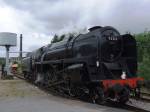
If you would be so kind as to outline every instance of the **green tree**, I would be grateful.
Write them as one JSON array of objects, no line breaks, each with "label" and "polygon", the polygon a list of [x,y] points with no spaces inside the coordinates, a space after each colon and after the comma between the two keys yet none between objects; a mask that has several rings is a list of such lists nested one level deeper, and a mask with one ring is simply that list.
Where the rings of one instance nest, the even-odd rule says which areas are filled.
[{"label": "green tree", "polygon": [[55,43],[59,41],[59,36],[56,34],[55,34],[51,42],[51,43]]},{"label": "green tree", "polygon": [[62,41],[65,37],[67,35],[64,34],[59,37],[59,41]]},{"label": "green tree", "polygon": [[138,55],[138,75],[145,78],[145,79],[150,80],[150,32],[145,31],[144,33],[136,34],[135,37],[137,41]]},{"label": "green tree", "polygon": [[5,64],[5,59],[4,58],[0,58],[0,65]]}]

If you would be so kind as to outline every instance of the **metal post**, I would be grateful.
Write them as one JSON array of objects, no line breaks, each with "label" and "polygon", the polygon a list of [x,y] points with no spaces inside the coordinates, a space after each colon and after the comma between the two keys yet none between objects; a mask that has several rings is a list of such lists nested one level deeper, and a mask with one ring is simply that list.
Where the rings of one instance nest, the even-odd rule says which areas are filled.
[{"label": "metal post", "polygon": [[22,38],[23,38],[21,33],[20,36],[20,61],[22,61]]},{"label": "metal post", "polygon": [[8,46],[4,46],[6,47],[6,61],[5,70],[8,76],[9,74],[10,76],[9,65],[9,50],[10,46],[6,45]]}]

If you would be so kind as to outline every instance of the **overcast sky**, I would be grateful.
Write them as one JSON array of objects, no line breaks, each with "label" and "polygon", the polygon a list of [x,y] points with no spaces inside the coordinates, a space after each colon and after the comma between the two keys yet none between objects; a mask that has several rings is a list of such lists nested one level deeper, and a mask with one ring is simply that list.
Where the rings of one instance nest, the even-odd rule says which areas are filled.
[{"label": "overcast sky", "polygon": [[[118,29],[122,33],[126,33],[124,32],[129,31],[132,33],[138,33],[143,32],[146,28],[150,30],[150,0],[0,0],[0,32],[13,32],[18,34],[23,33],[23,51],[31,51],[49,43],[55,33],[60,34],[72,31],[75,31],[79,29],[87,28],[91,27],[95,25],[106,26],[112,26]],[[0,47],[0,55],[4,57],[4,48]],[[10,51],[15,50],[16,52],[19,48],[15,47]],[[19,47],[19,42],[18,45]]]}]

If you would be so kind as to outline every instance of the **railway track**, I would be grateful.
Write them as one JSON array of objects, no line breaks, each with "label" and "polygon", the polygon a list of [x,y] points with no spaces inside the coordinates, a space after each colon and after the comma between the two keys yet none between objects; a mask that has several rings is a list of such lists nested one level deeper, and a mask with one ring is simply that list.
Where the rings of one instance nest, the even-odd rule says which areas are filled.
[{"label": "railway track", "polygon": [[145,92],[141,92],[142,95],[145,96],[150,97],[150,93]]},{"label": "railway track", "polygon": [[25,79],[22,75],[18,74],[13,74],[14,76],[20,79],[26,80]]},{"label": "railway track", "polygon": [[141,98],[138,100],[142,100],[142,101],[150,103],[150,93],[141,92]]},{"label": "railway track", "polygon": [[132,96],[130,97],[133,99],[145,102],[150,103],[150,92],[141,91],[141,97],[139,98]]},{"label": "railway track", "polygon": [[[138,99],[134,97],[130,97],[137,100],[139,100],[144,101],[150,103],[150,93],[142,91],[141,94],[141,98],[138,98]],[[14,76],[20,79],[26,80],[25,79],[22,75],[18,74],[14,74]]]},{"label": "railway track", "polygon": [[121,109],[135,112],[150,112],[150,110],[149,109],[144,107],[143,105],[145,105],[145,103],[137,101],[131,100],[133,101],[128,102],[128,103],[123,105],[119,103],[111,101],[109,101],[103,106],[108,106],[109,107]]},{"label": "railway track", "polygon": [[[106,106],[116,108],[127,110],[137,112],[150,112],[150,110],[148,109],[142,108],[145,106],[141,106],[142,103],[142,105],[146,105],[144,104],[149,103],[150,105],[150,94],[145,92],[141,92],[142,97],[139,99],[132,97],[128,103],[124,105],[122,105],[116,102],[110,101],[109,101],[102,105]],[[38,88],[41,89],[41,90],[46,92],[48,95],[50,91],[51,93],[49,94],[53,94],[55,96],[63,97],[68,98],[74,100],[82,100],[82,101],[91,103],[93,102],[89,102],[87,99],[86,101],[84,97],[84,99],[76,99],[67,95],[62,94],[64,93],[59,93],[57,90],[49,89],[41,87]],[[20,79],[25,80],[24,77],[18,74],[15,74],[15,78],[16,77]],[[140,106],[135,105],[132,104],[136,104],[140,105]]]}]

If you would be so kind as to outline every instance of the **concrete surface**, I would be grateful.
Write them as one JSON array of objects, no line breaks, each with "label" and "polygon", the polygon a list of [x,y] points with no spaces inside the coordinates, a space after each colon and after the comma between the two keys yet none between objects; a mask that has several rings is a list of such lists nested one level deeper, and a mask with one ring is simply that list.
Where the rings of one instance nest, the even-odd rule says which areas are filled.
[{"label": "concrete surface", "polygon": [[59,96],[55,96],[47,93],[28,83],[24,81],[19,79],[14,79],[16,80],[0,80],[0,112],[129,112],[129,110],[112,107],[105,106],[87,103],[82,101],[76,100],[66,99],[68,98],[63,98]]}]

